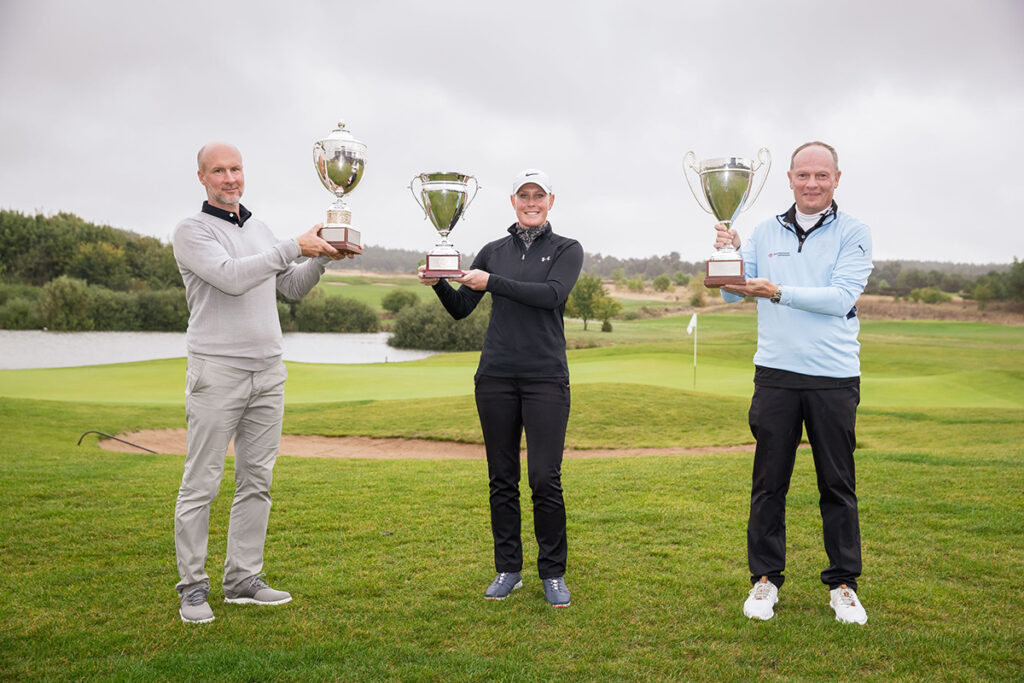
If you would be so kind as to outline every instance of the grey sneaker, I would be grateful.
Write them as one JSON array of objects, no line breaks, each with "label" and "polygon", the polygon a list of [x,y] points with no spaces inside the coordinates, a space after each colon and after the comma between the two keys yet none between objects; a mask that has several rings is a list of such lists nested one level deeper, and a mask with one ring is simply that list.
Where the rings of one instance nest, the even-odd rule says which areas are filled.
[{"label": "grey sneaker", "polygon": [[225,602],[235,604],[279,605],[291,601],[292,597],[288,592],[273,589],[263,581],[264,574],[261,573],[252,577],[239,588],[229,591],[225,588]]},{"label": "grey sneaker", "polygon": [[522,587],[521,572],[500,572],[495,579],[485,591],[485,598],[489,600],[503,600],[509,596],[513,590],[518,589]]},{"label": "grey sneaker", "polygon": [[570,605],[570,592],[566,585],[563,577],[543,579],[544,592],[546,600],[551,606],[556,608],[567,607]]},{"label": "grey sneaker", "polygon": [[180,597],[180,604],[179,615],[184,622],[198,624],[212,622],[215,618],[212,610],[208,603],[209,586],[201,585],[184,592]]}]

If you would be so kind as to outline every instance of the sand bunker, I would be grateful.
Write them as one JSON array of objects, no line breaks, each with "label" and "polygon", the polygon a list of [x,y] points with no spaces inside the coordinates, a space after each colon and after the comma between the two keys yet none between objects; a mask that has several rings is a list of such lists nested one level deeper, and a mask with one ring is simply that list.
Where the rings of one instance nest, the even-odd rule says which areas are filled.
[{"label": "sand bunker", "polygon": [[[485,459],[485,454],[483,445],[416,439],[352,437],[332,437],[284,434],[280,449],[280,455],[299,457],[387,459]],[[685,455],[718,453],[753,452],[753,444],[731,446],[688,448],[684,447],[574,450],[567,449],[564,457],[575,458]],[[185,455],[187,442],[185,429],[167,429],[163,430],[148,430],[119,434],[118,438],[160,453]],[[111,439],[101,439],[98,445],[106,450],[120,452],[141,452],[137,447]]]}]

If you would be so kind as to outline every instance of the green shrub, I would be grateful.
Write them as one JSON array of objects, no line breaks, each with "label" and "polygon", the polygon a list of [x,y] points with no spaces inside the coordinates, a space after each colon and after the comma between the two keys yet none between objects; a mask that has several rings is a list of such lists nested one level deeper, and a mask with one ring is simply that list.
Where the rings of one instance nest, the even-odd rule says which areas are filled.
[{"label": "green shrub", "polygon": [[149,331],[186,331],[189,317],[184,288],[172,288],[158,291],[142,291],[137,294],[138,300],[138,329]]},{"label": "green shrub", "polygon": [[682,271],[676,271],[672,277],[673,283],[677,286],[685,287],[689,284],[691,276]]},{"label": "green shrub", "polygon": [[441,351],[468,351],[481,350],[489,321],[490,311],[490,296],[485,296],[472,314],[463,320],[454,320],[439,302],[422,303],[404,309],[398,313],[393,328],[393,333],[388,343],[394,347]]},{"label": "green shrub", "polygon": [[624,269],[620,267],[613,270],[611,276],[615,286],[620,288],[626,286],[627,282]]},{"label": "green shrub", "polygon": [[315,290],[294,305],[294,318],[298,331],[305,332],[371,333],[379,331],[380,325],[377,313],[367,304],[353,299],[336,296],[325,296],[321,290]]},{"label": "green shrub", "polygon": [[940,303],[952,301],[952,296],[943,292],[937,287],[916,288],[910,291],[908,298],[915,302],[933,303]]},{"label": "green shrub", "polygon": [[292,306],[287,302],[279,299],[276,303],[281,328],[283,332],[293,332],[297,331],[297,326],[292,311]]},{"label": "green shrub", "polygon": [[93,322],[90,315],[90,297],[86,283],[81,280],[62,275],[43,286],[38,303],[39,320],[47,329],[57,331],[89,331],[93,329]]},{"label": "green shrub", "polygon": [[983,310],[989,302],[997,298],[995,288],[992,283],[986,281],[975,285],[971,293],[972,298],[978,302],[979,309]]},{"label": "green shrub", "polygon": [[0,329],[19,330],[38,329],[40,325],[35,302],[20,296],[7,299],[0,307]]},{"label": "green shrub", "polygon": [[93,323],[93,329],[105,331],[127,331],[140,329],[139,324],[139,309],[138,296],[133,293],[118,291],[113,291],[104,287],[90,286],[89,291],[91,316]]},{"label": "green shrub", "polygon": [[605,296],[597,298],[594,302],[594,312],[595,318],[602,321],[601,332],[612,332],[612,326],[610,320],[622,312],[622,305],[618,300]]},{"label": "green shrub", "polygon": [[391,313],[396,314],[402,309],[410,306],[414,306],[420,302],[420,298],[414,292],[407,289],[397,289],[390,292],[383,297],[381,301],[381,305],[384,310]]},{"label": "green shrub", "polygon": [[662,274],[653,279],[652,285],[655,291],[662,292],[668,291],[672,286],[672,279],[666,274]]},{"label": "green shrub", "polygon": [[37,301],[41,293],[41,288],[33,285],[24,284],[0,283],[0,304],[3,304],[14,298],[21,298],[33,303]]}]

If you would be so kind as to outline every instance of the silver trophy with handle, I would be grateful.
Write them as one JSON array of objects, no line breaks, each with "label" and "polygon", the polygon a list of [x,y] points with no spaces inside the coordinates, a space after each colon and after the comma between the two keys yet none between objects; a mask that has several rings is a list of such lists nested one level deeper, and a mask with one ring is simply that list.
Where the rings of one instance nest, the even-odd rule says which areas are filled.
[{"label": "silver trophy with handle", "polygon": [[[465,213],[481,187],[475,177],[457,172],[434,172],[417,174],[408,186],[418,204],[442,238],[426,256],[426,266],[423,276],[431,278],[443,278],[458,277],[462,275],[460,254],[448,240],[448,236]],[[419,180],[419,197],[415,186]],[[469,194],[470,182],[473,186],[473,192]]]},{"label": "silver trophy with handle", "polygon": [[[684,175],[693,194],[701,208],[729,227],[740,213],[748,208],[756,200],[767,178],[772,163],[768,148],[760,148],[756,160],[735,157],[715,158],[697,162],[695,153],[689,150],[684,158]],[[732,244],[717,249],[707,261],[704,283],[705,287],[720,287],[724,285],[741,284],[745,282],[742,257]],[[755,174],[760,168],[764,168],[760,182],[751,197],[750,192]],[[698,195],[687,169],[692,171],[698,176],[702,192]]]},{"label": "silver trophy with handle", "polygon": [[351,226],[351,213],[345,199],[358,185],[364,173],[366,158],[366,145],[355,139],[347,129],[344,121],[340,121],[337,128],[324,139],[317,141],[314,146],[314,164],[323,186],[335,195],[336,199],[327,212],[327,219],[318,235],[341,253],[360,253],[361,234]]}]

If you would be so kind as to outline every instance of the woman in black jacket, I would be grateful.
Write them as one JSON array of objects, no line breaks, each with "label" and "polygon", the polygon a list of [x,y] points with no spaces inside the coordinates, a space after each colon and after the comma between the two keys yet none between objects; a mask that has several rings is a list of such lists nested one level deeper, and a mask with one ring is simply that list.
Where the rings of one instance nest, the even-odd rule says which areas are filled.
[{"label": "woman in black jacket", "polygon": [[535,532],[539,549],[537,565],[547,601],[556,608],[570,605],[570,593],[564,581],[567,554],[566,517],[561,484],[561,463],[570,404],[569,372],[566,359],[563,316],[565,303],[581,271],[584,251],[578,241],[554,234],[546,217],[555,200],[549,176],[538,169],[525,169],[514,178],[511,199],[517,220],[508,230],[508,236],[484,245],[469,270],[451,280],[463,285],[455,290],[446,280],[423,277],[424,266],[420,268],[421,283],[431,285],[446,310],[457,320],[469,315],[487,291],[492,294],[492,311],[475,380],[475,397],[486,449],[490,482],[491,521],[497,576],[485,592],[486,599],[502,600],[520,586],[523,560],[519,495],[521,434],[526,430],[528,478],[532,493]]}]

